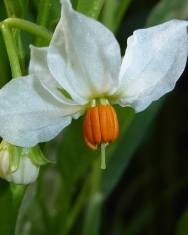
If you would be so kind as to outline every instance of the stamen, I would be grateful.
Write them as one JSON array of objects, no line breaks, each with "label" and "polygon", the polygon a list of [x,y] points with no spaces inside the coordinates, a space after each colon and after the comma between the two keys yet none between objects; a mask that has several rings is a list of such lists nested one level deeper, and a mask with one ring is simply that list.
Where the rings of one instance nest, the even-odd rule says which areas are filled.
[{"label": "stamen", "polygon": [[101,99],[99,104],[96,105],[96,100],[92,100],[92,101],[91,105],[95,105],[92,107],[88,108],[84,119],[83,128],[84,139],[87,146],[94,150],[96,150],[100,145],[101,149],[101,169],[106,169],[105,154],[105,150],[108,143],[112,143],[113,142],[117,139],[119,131],[119,127],[118,120],[114,107],[109,104],[107,99]]},{"label": "stamen", "polygon": [[102,143],[101,146],[101,169],[105,170],[106,168],[105,152],[106,146],[107,148],[108,143]]}]

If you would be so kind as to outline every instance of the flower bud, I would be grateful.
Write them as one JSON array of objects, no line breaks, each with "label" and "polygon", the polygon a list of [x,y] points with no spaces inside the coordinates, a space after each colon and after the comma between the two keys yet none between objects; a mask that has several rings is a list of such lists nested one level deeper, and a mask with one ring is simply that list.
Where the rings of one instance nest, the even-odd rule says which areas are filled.
[{"label": "flower bud", "polygon": [[40,164],[41,165],[45,164],[47,161],[44,157],[39,147],[38,146],[30,148],[24,148],[12,145],[3,140],[0,145],[0,177],[10,182],[17,184],[27,184],[31,183],[35,181],[39,173]]}]

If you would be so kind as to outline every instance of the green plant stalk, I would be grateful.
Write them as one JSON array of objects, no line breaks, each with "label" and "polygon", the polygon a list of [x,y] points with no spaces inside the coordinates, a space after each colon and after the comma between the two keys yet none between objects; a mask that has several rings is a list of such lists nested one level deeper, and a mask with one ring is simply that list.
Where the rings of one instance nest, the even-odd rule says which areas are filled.
[{"label": "green plant stalk", "polygon": [[8,18],[6,19],[0,23],[0,27],[2,27],[2,25],[4,25],[8,26],[12,28],[18,28],[25,31],[35,35],[42,38],[48,43],[49,43],[52,37],[52,35],[47,29],[42,26],[36,24],[26,20],[17,18]]},{"label": "green plant stalk", "polygon": [[114,25],[112,29],[114,32],[117,31],[118,27],[120,24],[122,20],[125,15],[125,13],[127,10],[129,6],[132,1],[133,0],[123,0],[120,5],[117,12],[118,12],[116,20]]},{"label": "green plant stalk", "polygon": [[[11,31],[7,25],[1,24],[0,27],[3,37],[7,51],[8,56],[12,73],[12,77],[14,78],[18,77],[22,75],[21,68],[19,63],[19,59],[17,54],[16,45],[15,47],[13,36]],[[11,220],[11,224],[9,224],[8,228],[7,226],[3,225],[3,226],[0,225],[0,227],[5,226],[5,228],[1,228],[4,234],[4,229],[6,229],[8,233],[13,231],[15,227],[16,223],[17,216],[22,198],[23,198],[26,187],[25,185],[16,185],[11,183],[9,188],[11,196],[10,197],[11,201],[9,202],[11,205],[11,212],[9,217],[5,217],[5,220]],[[4,222],[6,221],[1,221],[2,224],[6,223]]]},{"label": "green plant stalk", "polygon": [[[39,6],[38,9],[37,24],[45,27],[47,25],[50,11],[52,5],[51,0],[40,0]],[[42,42],[40,37],[36,37],[35,44],[37,45],[41,45],[42,43]]]},{"label": "green plant stalk", "polygon": [[88,16],[96,19],[98,18],[103,6],[105,0],[89,0],[91,1],[85,0],[79,0],[77,3],[77,10]]},{"label": "green plant stalk", "polygon": [[101,209],[103,200],[103,196],[101,192],[101,183],[102,171],[100,167],[100,163],[99,159],[97,159],[93,167],[93,168],[90,180],[91,179],[90,185],[91,183],[90,200],[89,198],[88,208],[86,212],[83,228],[83,235],[88,235],[88,234],[92,235],[96,235],[99,234],[98,232],[100,224],[99,225],[100,221]]},{"label": "green plant stalk", "polygon": [[10,17],[15,16],[14,12],[13,8],[14,9],[12,2],[9,0],[4,0],[4,3],[8,17]]},{"label": "green plant stalk", "polygon": [[46,26],[46,25],[48,21],[49,12],[52,5],[51,0],[40,0],[39,7],[38,6],[39,11],[37,12],[39,12],[37,18],[37,24],[44,26]]},{"label": "green plant stalk", "polygon": [[[45,41],[49,42],[51,39],[51,34],[44,28],[28,21],[22,19],[14,18],[9,18],[0,23],[0,29],[2,33],[6,48],[10,64],[13,79],[17,77],[22,76],[22,73],[17,49],[16,45],[17,39],[16,41],[14,37],[11,28],[14,28],[24,30],[31,33],[43,38]],[[11,210],[10,216],[4,218],[2,226],[0,224],[1,229],[0,230],[4,234],[5,230],[5,228],[8,233],[13,234],[16,223],[18,213],[21,201],[24,195],[25,189],[26,191],[26,186],[24,185],[16,185],[11,183],[9,188],[11,201],[10,200]],[[5,0],[4,3],[6,4],[7,14],[10,15],[12,9],[10,4]],[[8,226],[4,225],[6,220],[11,220],[11,222]],[[19,37],[17,34],[15,36]]]},{"label": "green plant stalk", "polygon": [[103,22],[111,31],[116,32],[129,6],[132,1],[133,0],[125,0],[119,1],[119,5],[116,0],[109,0],[105,2],[104,12],[103,13],[102,20]]},{"label": "green plant stalk", "polygon": [[67,234],[68,234],[74,224],[74,223],[79,215],[82,209],[86,203],[89,197],[88,198],[88,193],[90,184],[90,180],[91,179],[87,180],[82,189],[74,205],[72,206],[70,211],[68,215],[67,216]]},{"label": "green plant stalk", "polygon": [[[17,49],[18,57],[20,62],[20,66],[22,70],[22,72],[24,71],[25,59],[25,55],[21,39],[20,33],[20,29],[12,29],[12,34],[15,41],[16,49]],[[4,4],[6,9],[7,15],[9,18],[14,17],[19,17],[20,15],[18,10],[20,6],[19,1],[16,4],[15,1],[9,0],[4,0]]]},{"label": "green plant stalk", "polygon": [[15,208],[18,208],[22,199],[23,196],[25,192],[26,186],[24,185],[18,185],[11,183],[10,184],[10,189],[12,193],[13,197],[13,204]]},{"label": "green plant stalk", "polygon": [[13,78],[18,77],[22,75],[21,69],[18,56],[17,55],[16,47],[15,46],[13,37],[11,32],[8,26],[4,24],[1,24],[0,27],[3,37],[7,51],[8,56],[10,63],[11,70],[12,72],[12,76]]},{"label": "green plant stalk", "polygon": [[105,1],[104,8],[102,16],[102,20],[104,24],[105,25],[110,29],[112,30],[115,23],[114,17],[116,9],[117,2],[116,2],[113,0],[107,0],[109,1]]},{"label": "green plant stalk", "polygon": [[19,211],[20,203],[23,197],[25,190],[25,186],[20,185],[16,185],[10,184],[4,181],[2,181],[1,184],[0,203],[0,208],[1,212],[0,219],[0,234],[5,235],[11,235],[15,234],[15,230],[18,212]]}]

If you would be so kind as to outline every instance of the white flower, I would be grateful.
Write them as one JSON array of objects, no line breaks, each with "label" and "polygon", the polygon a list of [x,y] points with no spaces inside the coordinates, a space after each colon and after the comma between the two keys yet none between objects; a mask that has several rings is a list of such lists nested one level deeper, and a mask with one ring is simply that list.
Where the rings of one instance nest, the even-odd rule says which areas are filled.
[{"label": "white flower", "polygon": [[4,141],[2,141],[0,145],[0,177],[10,182],[17,184],[27,184],[31,183],[35,181],[39,173],[39,166],[35,165],[31,160],[30,156],[28,155],[33,155],[32,150],[29,149],[31,148],[22,148],[14,146]]},{"label": "white flower", "polygon": [[166,93],[172,90],[185,67],[188,53],[187,21],[174,20],[146,29],[137,30],[128,39],[126,52],[122,61],[119,46],[113,34],[100,23],[73,10],[69,0],[62,0],[61,18],[55,30],[49,47],[39,48],[31,47],[31,58],[28,76],[15,79],[0,90],[0,135],[10,143],[20,146],[32,146],[40,142],[48,141],[56,136],[63,128],[71,123],[72,118],[77,118],[85,112],[84,131],[84,137],[88,146],[96,149],[98,145],[102,145],[102,154],[106,144],[116,139],[118,134],[118,123],[115,111],[111,104],[118,104],[124,107],[131,106],[139,113],[150,105],[152,101],[156,100]]}]

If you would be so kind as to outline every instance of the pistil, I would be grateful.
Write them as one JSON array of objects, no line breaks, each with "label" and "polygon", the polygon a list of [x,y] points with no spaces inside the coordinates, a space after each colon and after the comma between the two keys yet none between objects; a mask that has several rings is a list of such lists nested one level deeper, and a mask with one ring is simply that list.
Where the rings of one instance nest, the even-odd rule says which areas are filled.
[{"label": "pistil", "polygon": [[101,169],[105,170],[106,168],[106,157],[105,154],[106,156],[105,151],[108,144],[106,144],[102,143],[101,146]]}]

